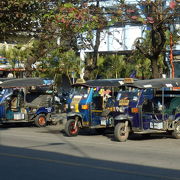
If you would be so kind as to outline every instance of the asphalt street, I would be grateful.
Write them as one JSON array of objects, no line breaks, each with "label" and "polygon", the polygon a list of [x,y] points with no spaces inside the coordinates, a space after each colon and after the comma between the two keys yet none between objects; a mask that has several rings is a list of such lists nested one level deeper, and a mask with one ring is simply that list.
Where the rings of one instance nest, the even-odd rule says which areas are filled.
[{"label": "asphalt street", "polygon": [[100,136],[93,131],[82,131],[81,134],[76,137],[67,137],[63,132],[64,124],[59,124],[55,126],[48,126],[44,128],[37,128],[33,126],[21,125],[16,125],[4,127],[0,127],[0,166],[1,178],[2,180],[41,179],[47,180],[51,179],[63,179],[67,180],[78,179],[84,179],[88,180],[93,179],[97,180],[104,179],[126,179],[130,180],[134,179],[139,180],[154,180],[159,179],[180,180],[180,141],[172,138],[166,135],[154,135],[150,137],[135,136],[126,142],[121,143],[114,140],[113,134],[109,133]]}]

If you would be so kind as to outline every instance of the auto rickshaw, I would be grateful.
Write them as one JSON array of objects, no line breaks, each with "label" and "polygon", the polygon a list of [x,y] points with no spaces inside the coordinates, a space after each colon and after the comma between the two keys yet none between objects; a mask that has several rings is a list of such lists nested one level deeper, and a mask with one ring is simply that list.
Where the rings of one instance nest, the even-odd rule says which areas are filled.
[{"label": "auto rickshaw", "polygon": [[55,111],[55,107],[53,90],[51,85],[47,85],[45,80],[41,78],[18,78],[20,79],[15,79],[4,81],[0,84],[0,123],[3,124],[11,123],[26,122],[32,122],[38,127],[42,127],[46,126],[48,122],[54,123],[55,119],[56,118],[52,118],[54,113],[56,114]]},{"label": "auto rickshaw", "polygon": [[133,83],[129,89],[125,91],[120,91],[117,96],[117,101],[119,101],[120,110],[114,118],[114,135],[116,140],[122,142],[128,140],[129,133],[142,134],[149,135],[153,133],[168,133],[172,135],[175,139],[180,139],[180,89],[179,91],[180,83],[180,78],[176,78],[172,79],[168,78],[166,79],[159,79],[143,80],[139,80]]},{"label": "auto rickshaw", "polygon": [[[123,78],[117,79],[106,79],[90,80],[86,82],[76,82],[73,86],[72,92],[67,100],[66,108],[67,110],[67,121],[65,127],[65,131],[68,136],[78,136],[79,129],[88,128],[94,128],[97,132],[102,133],[106,129],[110,129],[114,127],[114,123],[113,118],[116,114],[116,110],[119,106],[116,101],[116,96],[119,85],[120,87],[125,82]],[[126,78],[126,84],[128,81]]]}]

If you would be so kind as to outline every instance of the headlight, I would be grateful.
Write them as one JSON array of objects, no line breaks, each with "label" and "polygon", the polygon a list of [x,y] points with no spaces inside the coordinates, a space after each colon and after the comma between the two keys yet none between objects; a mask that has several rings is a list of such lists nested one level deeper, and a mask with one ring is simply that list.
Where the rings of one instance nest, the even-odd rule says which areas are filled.
[{"label": "headlight", "polygon": [[75,106],[73,105],[70,106],[71,109],[75,109]]},{"label": "headlight", "polygon": [[35,108],[31,110],[33,111],[31,112],[36,112],[38,110]]},{"label": "headlight", "polygon": [[120,112],[123,113],[125,112],[125,108],[121,106],[119,109]]}]

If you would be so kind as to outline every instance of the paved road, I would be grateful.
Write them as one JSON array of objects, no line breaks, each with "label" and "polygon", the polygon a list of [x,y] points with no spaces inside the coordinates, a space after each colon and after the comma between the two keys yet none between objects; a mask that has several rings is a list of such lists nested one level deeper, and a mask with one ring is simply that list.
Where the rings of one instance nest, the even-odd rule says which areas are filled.
[{"label": "paved road", "polygon": [[62,133],[63,125],[58,125],[56,126],[48,126],[44,128],[13,126],[15,127],[0,128],[0,176],[2,180],[19,179],[17,180],[25,179],[29,180],[36,179],[54,179],[58,178],[67,180],[78,179],[78,180],[101,179],[148,179],[152,180],[161,179],[180,180],[180,141],[167,136],[153,136],[149,138],[145,138],[138,136],[123,143],[114,141],[113,134],[98,135],[92,132],[85,132],[76,137],[67,137]]}]

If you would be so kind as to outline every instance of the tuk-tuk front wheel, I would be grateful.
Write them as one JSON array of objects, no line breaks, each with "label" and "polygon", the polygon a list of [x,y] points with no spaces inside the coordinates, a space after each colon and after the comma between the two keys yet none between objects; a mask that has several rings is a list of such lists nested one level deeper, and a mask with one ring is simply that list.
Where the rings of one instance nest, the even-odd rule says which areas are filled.
[{"label": "tuk-tuk front wheel", "polygon": [[39,127],[45,127],[47,124],[46,116],[44,114],[40,114],[35,117],[35,121],[34,121],[36,126]]},{"label": "tuk-tuk front wheel", "polygon": [[128,138],[130,130],[129,126],[127,125],[125,124],[127,123],[122,122],[118,123],[115,127],[114,134],[116,140],[121,142],[125,142]]},{"label": "tuk-tuk front wheel", "polygon": [[79,131],[78,121],[77,124],[74,119],[71,119],[67,121],[65,127],[65,131],[66,135],[70,137],[73,136],[77,136]]},{"label": "tuk-tuk front wheel", "polygon": [[178,121],[175,125],[175,129],[172,133],[172,136],[176,139],[180,139],[180,121]]}]

